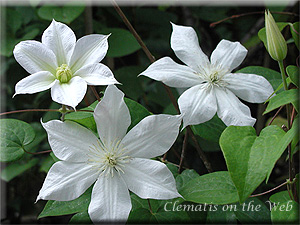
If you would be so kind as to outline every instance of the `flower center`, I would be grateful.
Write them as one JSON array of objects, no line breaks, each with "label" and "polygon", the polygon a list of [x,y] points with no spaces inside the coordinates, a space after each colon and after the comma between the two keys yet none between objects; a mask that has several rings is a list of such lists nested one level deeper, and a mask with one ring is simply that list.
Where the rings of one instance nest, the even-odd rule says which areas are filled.
[{"label": "flower center", "polygon": [[116,172],[120,174],[121,172],[124,173],[123,167],[124,169],[125,165],[124,164],[128,163],[130,159],[130,157],[125,155],[125,150],[120,144],[120,140],[107,144],[104,144],[99,141],[98,141],[97,145],[90,146],[89,153],[87,154],[89,158],[88,163],[92,165],[94,169],[101,172],[101,174],[109,175],[114,176],[115,171]]},{"label": "flower center", "polygon": [[213,69],[207,73],[199,75],[205,80],[203,83],[207,84],[207,88],[210,88],[214,86],[223,87],[227,85],[223,78],[226,74],[224,71],[215,69]]},{"label": "flower center", "polygon": [[61,66],[56,69],[56,78],[62,83],[68,83],[70,79],[71,79],[73,74],[72,73],[71,69],[69,68],[67,64],[62,64]]}]

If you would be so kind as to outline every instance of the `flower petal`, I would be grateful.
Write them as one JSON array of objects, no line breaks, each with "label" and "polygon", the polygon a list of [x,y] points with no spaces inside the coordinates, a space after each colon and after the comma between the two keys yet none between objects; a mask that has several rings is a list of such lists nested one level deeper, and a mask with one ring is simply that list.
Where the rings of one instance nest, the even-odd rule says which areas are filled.
[{"label": "flower petal", "polygon": [[173,31],[171,35],[171,47],[174,51],[177,57],[183,62],[194,70],[201,73],[206,73],[210,66],[210,63],[207,56],[204,54],[199,45],[199,43],[197,35],[195,31],[192,27],[184,26],[180,26],[172,23]]},{"label": "flower petal", "polygon": [[132,158],[129,163],[125,165],[124,170],[124,174],[122,173],[121,175],[124,179],[129,189],[140,197],[146,199],[146,198],[157,199],[170,199],[182,196],[177,192],[176,187],[175,180],[172,174],[165,164],[154,160],[137,158]]},{"label": "flower petal", "polygon": [[194,70],[186,66],[178,64],[168,57],[164,57],[164,58],[158,60],[153,63],[143,72],[139,75],[143,75],[155,80],[160,81],[167,85],[171,87],[175,87],[184,88],[193,86],[201,83],[203,80]]},{"label": "flower petal", "polygon": [[131,122],[130,114],[127,106],[124,101],[124,94],[118,89],[113,85],[109,85],[106,90],[103,99],[99,102],[94,111],[94,115],[95,121],[97,125],[97,129],[99,136],[101,140],[104,144],[110,144],[116,141],[123,139]]},{"label": "flower petal", "polygon": [[124,138],[120,144],[129,152],[125,153],[132,157],[145,158],[151,158],[162,155],[168,151],[171,147],[175,141],[178,135],[179,131],[179,127],[181,124],[181,116],[161,115],[152,115],[145,118],[129,131]]},{"label": "flower petal", "polygon": [[85,163],[74,163],[59,161],[54,164],[50,169],[46,177],[43,185],[40,191],[36,201],[40,199],[48,200],[69,201],[77,198],[87,190],[96,180],[100,173],[93,169],[92,166]]},{"label": "flower petal", "polygon": [[86,162],[88,159],[87,153],[88,153],[91,146],[97,146],[98,139],[91,131],[77,123],[71,121],[67,121],[63,122],[58,120],[53,120],[42,124],[48,135],[48,140],[52,150],[56,157],[62,160],[72,162]]},{"label": "flower petal", "polygon": [[76,37],[73,31],[66,25],[62,23],[58,22],[57,22],[53,19],[51,24],[50,25],[44,32],[42,36],[42,43],[46,45],[47,47],[53,51],[57,58],[57,62],[59,66],[63,64],[68,64],[74,49],[76,41]]},{"label": "flower petal", "polygon": [[226,89],[224,90],[216,87],[214,88],[216,96],[218,108],[217,113],[220,119],[228,126],[232,125],[237,126],[253,126],[256,120],[256,119],[252,118],[251,115],[250,109],[239,100],[230,90]]},{"label": "flower petal", "polygon": [[234,73],[232,74],[228,74],[222,79],[229,84],[225,87],[229,89],[240,98],[246,101],[253,103],[262,103],[266,101],[271,95],[274,91],[272,86],[271,85],[268,80],[267,80],[262,76],[257,75],[253,74]]},{"label": "flower petal", "polygon": [[77,41],[73,54],[71,57],[69,65],[70,65],[72,70],[74,73],[79,69],[84,66],[84,65],[97,63],[101,61],[105,56],[107,52],[108,48],[108,43],[107,38],[108,40],[109,35],[105,35],[91,34],[93,35],[88,35],[81,38]]},{"label": "flower petal", "polygon": [[57,79],[57,81],[51,89],[51,94],[53,101],[57,102],[58,103],[70,106],[74,108],[81,102],[84,97],[85,94],[87,89],[87,85],[85,81],[81,78],[77,76],[75,76],[67,83],[60,83]]},{"label": "flower petal", "polygon": [[241,64],[247,54],[247,49],[238,42],[232,42],[227,40],[223,40],[221,41],[220,41],[216,48],[212,53],[211,58],[211,62],[213,66],[219,69],[221,69],[225,72],[230,72]]},{"label": "flower petal", "polygon": [[217,110],[216,100],[212,90],[214,89],[205,86],[208,84],[202,84],[192,87],[187,90],[179,97],[178,102],[180,111],[183,115],[183,127],[190,125],[194,125],[198,124],[203,123],[211,119],[215,114]]},{"label": "flower petal", "polygon": [[28,73],[33,74],[42,71],[48,71],[54,74],[56,73],[57,63],[55,54],[43,44],[39,42],[35,41],[23,41],[21,42],[15,46],[13,53],[16,60]]},{"label": "flower petal", "polygon": [[91,219],[95,224],[99,222],[121,222],[125,223],[129,215],[130,211],[132,207],[129,192],[125,182],[117,173],[115,176],[106,175],[100,175],[93,188],[92,192],[91,201],[88,210],[89,215]]},{"label": "flower petal", "polygon": [[113,74],[111,70],[106,66],[104,64],[98,63],[94,63],[96,64],[89,64],[79,69],[74,75],[75,76],[79,76],[84,79],[87,83],[89,85],[102,85],[119,84],[119,82],[115,79]]},{"label": "flower petal", "polygon": [[40,71],[24,78],[17,83],[15,87],[15,92],[14,96],[18,94],[30,94],[40,92],[46,90],[50,88],[54,85],[55,81],[55,78],[50,72],[46,71]]}]

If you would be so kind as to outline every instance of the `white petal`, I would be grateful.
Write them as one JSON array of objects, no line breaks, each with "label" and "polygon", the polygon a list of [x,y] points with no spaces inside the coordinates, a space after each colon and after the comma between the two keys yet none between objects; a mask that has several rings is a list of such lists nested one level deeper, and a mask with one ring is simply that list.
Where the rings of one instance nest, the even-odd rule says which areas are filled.
[{"label": "white petal", "polygon": [[120,144],[128,151],[127,154],[132,157],[145,158],[151,158],[162,155],[168,151],[171,147],[175,141],[178,135],[179,131],[179,127],[181,124],[181,116],[161,115],[152,115],[145,118],[141,121],[133,128],[128,132]]},{"label": "white petal", "polygon": [[179,97],[178,102],[180,111],[183,115],[183,127],[190,125],[194,125],[198,124],[203,123],[211,119],[215,114],[217,110],[216,100],[212,90],[212,88],[207,88],[206,85],[208,84],[201,84],[191,88],[187,90]]},{"label": "white petal", "polygon": [[183,62],[194,70],[201,73],[205,73],[205,71],[209,68],[210,64],[208,57],[204,54],[199,45],[199,43],[197,35],[195,31],[192,27],[184,26],[180,26],[172,23],[173,31],[171,35],[171,47],[174,51],[177,57]]},{"label": "white petal", "polygon": [[186,66],[175,63],[172,59],[168,57],[161,58],[163,59],[158,60],[153,63],[143,72],[139,75],[144,75],[152,79],[163,82],[165,84],[171,87],[175,87],[184,88],[193,86],[201,83],[203,80],[194,70]]},{"label": "white petal", "polygon": [[48,140],[52,150],[56,157],[62,160],[72,162],[86,162],[88,159],[87,153],[88,155],[90,148],[97,145],[98,139],[91,131],[77,123],[71,121],[67,121],[63,122],[58,120],[53,120],[42,124],[48,135]]},{"label": "white petal", "polygon": [[154,160],[147,159],[133,158],[127,165],[126,163],[124,169],[124,173],[121,174],[125,181],[130,191],[134,192],[136,194],[141,198],[162,199],[170,199],[182,196],[177,192],[176,187],[175,180],[172,174],[165,164]]},{"label": "white petal", "polygon": [[46,45],[47,47],[53,51],[57,58],[57,61],[59,66],[63,64],[68,64],[74,49],[76,41],[76,37],[73,31],[66,25],[62,23],[53,20],[49,27],[45,30],[42,36],[42,43]]},{"label": "white petal", "polygon": [[44,71],[48,71],[54,74],[56,73],[57,63],[55,54],[43,44],[39,42],[35,41],[23,41],[21,42],[15,46],[13,53],[16,60],[28,73],[33,74],[37,72]]},{"label": "white petal", "polygon": [[107,39],[110,35],[105,35],[91,34],[93,35],[88,35],[81,38],[76,42],[75,48],[69,64],[70,65],[73,72],[75,72],[79,69],[84,66],[84,65],[97,63],[101,61],[105,56],[107,52],[108,48],[108,43]]},{"label": "white petal", "polygon": [[55,78],[50,72],[46,71],[40,71],[24,78],[17,83],[15,87],[15,92],[14,96],[18,94],[30,94],[40,92],[46,90],[50,88],[54,85],[55,81]]},{"label": "white petal", "polygon": [[121,177],[117,174],[114,176],[106,175],[100,175],[93,188],[92,192],[91,201],[88,210],[89,215],[93,223],[104,222],[121,222],[125,223],[129,215],[130,211],[132,207],[129,192],[127,187],[125,183]]},{"label": "white petal", "polygon": [[118,89],[113,85],[109,85],[106,90],[103,99],[99,102],[94,111],[94,115],[95,121],[97,125],[97,130],[100,138],[102,142],[109,144],[115,141],[121,140],[125,135],[129,126],[131,123],[131,119],[129,111],[127,106],[124,101],[124,94]]},{"label": "white petal", "polygon": [[104,64],[98,63],[94,63],[96,64],[89,64],[79,69],[74,75],[75,76],[79,76],[84,79],[87,83],[89,85],[102,85],[119,84],[119,82],[115,79],[113,74],[111,70],[106,66]]},{"label": "white petal", "polygon": [[211,62],[213,66],[226,72],[230,72],[241,64],[247,54],[247,49],[238,42],[232,42],[227,40],[223,40],[221,41],[220,41],[216,48],[212,53],[211,58]]},{"label": "white petal", "polygon": [[60,83],[57,79],[57,81],[51,89],[51,94],[53,101],[57,102],[58,103],[70,106],[74,108],[81,102],[84,97],[85,94],[87,89],[87,85],[85,81],[81,78],[77,76],[75,76],[67,83]]},{"label": "white petal", "polygon": [[249,108],[241,102],[240,101],[230,90],[226,89],[224,90],[216,87],[214,88],[216,96],[218,108],[217,113],[220,119],[228,126],[232,125],[237,126],[253,126],[256,120],[255,119],[251,117],[251,113]]},{"label": "white petal", "polygon": [[267,80],[262,76],[261,76],[253,74],[233,73],[235,74],[227,74],[223,79],[229,84],[225,87],[229,89],[240,98],[246,101],[253,103],[261,103],[265,102],[268,98],[274,91],[271,85],[268,80]]},{"label": "white petal", "polygon": [[48,200],[69,201],[77,198],[87,190],[96,180],[100,173],[93,169],[92,166],[85,163],[74,163],[59,161],[54,164],[50,169],[46,177],[46,178],[37,198],[37,202],[40,199]]}]

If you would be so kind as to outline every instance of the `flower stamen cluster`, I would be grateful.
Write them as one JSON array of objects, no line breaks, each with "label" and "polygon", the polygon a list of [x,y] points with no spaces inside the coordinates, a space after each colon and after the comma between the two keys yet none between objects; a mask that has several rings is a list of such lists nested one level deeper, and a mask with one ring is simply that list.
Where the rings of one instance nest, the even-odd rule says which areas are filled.
[{"label": "flower stamen cluster", "polygon": [[56,78],[62,83],[68,83],[71,78],[72,78],[73,74],[71,70],[68,66],[67,64],[63,64],[59,67],[57,67],[56,72]]},{"label": "flower stamen cluster", "polygon": [[93,165],[93,168],[100,172],[100,173],[106,175],[104,176],[110,175],[113,177],[116,171],[119,175],[121,171],[123,173],[124,173],[123,166],[124,168],[124,164],[129,163],[130,159],[130,157],[124,154],[126,149],[120,144],[121,140],[116,140],[109,144],[104,144],[99,141],[98,140],[97,146],[95,145],[90,146],[89,153],[87,154],[89,158],[88,163]]}]

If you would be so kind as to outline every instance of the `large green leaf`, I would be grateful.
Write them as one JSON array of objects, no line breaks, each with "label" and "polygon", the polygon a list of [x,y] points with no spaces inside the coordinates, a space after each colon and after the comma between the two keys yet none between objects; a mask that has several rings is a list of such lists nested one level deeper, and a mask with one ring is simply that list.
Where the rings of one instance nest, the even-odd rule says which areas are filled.
[{"label": "large green leaf", "polygon": [[218,143],[222,132],[223,132],[226,127],[226,126],[220,118],[216,115],[212,118],[212,119],[204,123],[197,125],[193,125],[192,128],[193,132],[197,135],[203,138],[203,139]]},{"label": "large green leaf", "polygon": [[[298,116],[294,121],[292,126],[290,130],[276,143],[276,147],[275,148],[279,151],[275,151],[273,155],[272,155],[274,158],[275,159],[280,157],[282,153],[287,147],[295,138],[299,138],[298,131],[299,133],[298,125],[299,125],[298,121],[299,123]],[[273,169],[273,167],[270,167],[268,172],[266,182],[267,182],[270,176]]]},{"label": "large green leaf", "polygon": [[267,108],[266,109],[263,114],[269,113],[270,112],[275,109],[279,108],[281,106],[291,103],[293,104],[296,110],[298,110],[299,100],[298,90],[296,89],[292,89],[285,91],[278,94],[279,95],[274,96],[270,99],[269,99]]},{"label": "large green leaf", "polygon": [[267,68],[259,66],[247,66],[249,67],[245,67],[235,73],[242,73],[255,74],[260,75],[264,77],[269,81],[275,91],[282,82],[281,74],[278,72],[274,70]]},{"label": "large green leaf", "polygon": [[73,6],[69,5],[61,6],[57,6],[45,5],[38,9],[38,15],[43,19],[51,21],[54,19],[60,22],[66,23],[68,24],[70,23],[78,17],[84,11],[85,7],[83,6]]},{"label": "large green leaf", "polygon": [[7,182],[8,182],[19,175],[23,173],[37,164],[40,161],[36,158],[34,158],[30,160],[20,164],[20,162],[13,162],[13,163],[6,166],[1,172],[1,179],[2,179]]},{"label": "large green leaf", "polygon": [[19,120],[13,119],[1,119],[0,122],[0,126],[1,130],[0,135],[0,158],[2,162],[7,162],[14,161],[20,158],[24,153],[24,148],[28,145],[33,141],[35,137],[35,133],[32,127],[27,123]]},{"label": "large green leaf", "polygon": [[[239,199],[242,204],[248,197],[271,172],[276,162],[286,148],[288,143],[285,142],[286,134],[282,129],[275,125],[273,126],[268,126],[262,130],[259,137],[256,136],[255,128],[246,126],[242,127],[231,126],[225,129],[220,138],[220,145],[224,155],[229,173],[235,186],[237,189],[239,195]],[[287,145],[279,144],[283,141]]]},{"label": "large green leaf", "polygon": [[109,44],[109,48],[107,54],[108,57],[122,57],[133,53],[141,48],[141,47],[136,40],[132,34],[127,30],[119,28],[105,28],[98,31],[102,34],[111,34],[111,35],[108,39]]},{"label": "large green leaf", "polygon": [[270,196],[269,200],[274,203],[282,202],[286,202],[290,200],[291,200],[289,195],[288,191],[283,191],[276,193],[271,196]]},{"label": "large green leaf", "polygon": [[186,211],[182,210],[183,206],[181,205],[179,200],[155,200],[151,199],[150,202],[152,212],[150,212],[148,201],[146,199],[142,199],[133,194],[131,195],[132,209],[128,219],[128,223],[144,223],[142,224],[149,223],[183,223],[189,221],[189,217]]},{"label": "large green leaf", "polygon": [[221,172],[216,172],[200,176],[194,179],[189,182],[181,189],[180,193],[184,198],[185,200],[197,203],[216,204],[227,204],[236,202],[239,200],[237,191],[232,181],[228,172],[226,171],[219,171]]},{"label": "large green leaf", "polygon": [[[233,206],[229,205],[227,206],[230,208],[228,210],[224,210],[223,206],[215,205],[213,205],[213,210],[209,210],[207,213],[207,218],[206,223],[209,224],[236,224],[237,222],[236,216],[233,210],[229,210]],[[224,205],[225,207],[228,205]]]},{"label": "large green leaf", "polygon": [[69,223],[72,224],[92,224],[92,222],[89,216],[88,211],[82,211],[84,212],[80,212],[76,214],[70,219]]},{"label": "large green leaf", "polygon": [[297,202],[290,200],[289,201],[283,202],[281,202],[273,207],[271,213],[271,219],[273,224],[299,224],[299,206]]},{"label": "large green leaf", "polygon": [[237,218],[241,223],[242,224],[271,224],[270,211],[263,201],[261,201],[257,198],[249,198],[242,204],[236,204],[237,208],[234,212]]},{"label": "large green leaf", "polygon": [[288,75],[293,83],[294,84],[298,87],[299,85],[299,78],[300,72],[298,67],[293,65],[289,65],[286,69],[286,71]]},{"label": "large green leaf", "polygon": [[55,201],[51,200],[47,202],[43,210],[37,218],[41,218],[49,216],[55,216],[66,215],[81,212],[87,211],[90,200],[92,190],[91,186],[87,191],[78,198],[74,200],[70,201]]}]

